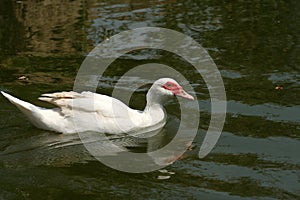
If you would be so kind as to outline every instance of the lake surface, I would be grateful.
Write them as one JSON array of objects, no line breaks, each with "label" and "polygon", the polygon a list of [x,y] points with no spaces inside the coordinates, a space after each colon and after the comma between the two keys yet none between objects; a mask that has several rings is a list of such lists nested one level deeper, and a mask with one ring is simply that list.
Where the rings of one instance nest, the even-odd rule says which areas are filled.
[{"label": "lake surface", "polygon": [[[100,80],[97,91],[106,94],[111,94],[115,83],[127,70],[142,64],[155,62],[172,66],[185,75],[194,88],[200,107],[200,123],[198,133],[193,143],[193,149],[185,154],[184,158],[165,168],[167,171],[156,171],[148,173],[134,174],[117,171],[106,166],[92,157],[75,136],[65,136],[34,128],[19,111],[4,98],[0,97],[1,108],[0,113],[0,199],[300,199],[300,193],[300,53],[300,23],[300,1],[199,1],[193,0],[125,1],[63,1],[53,0],[31,1],[20,1],[0,0],[0,89],[25,100],[41,106],[52,107],[36,99],[43,93],[72,90],[77,71],[85,57],[97,44],[122,31],[149,26],[162,27],[178,31],[191,37],[206,49],[220,70],[225,86],[227,98],[227,116],[222,134],[214,150],[202,160],[196,156],[208,127],[211,114],[209,93],[206,84],[190,65],[171,53],[157,50],[143,50],[131,52],[115,61]],[[175,98],[167,103],[166,108],[169,116],[165,134],[171,136],[180,118],[178,102]],[[142,109],[145,105],[145,94],[148,87],[144,86],[135,92],[130,104],[133,108]],[[138,77],[133,77],[123,84],[126,90],[132,91],[132,80],[139,81]]]}]

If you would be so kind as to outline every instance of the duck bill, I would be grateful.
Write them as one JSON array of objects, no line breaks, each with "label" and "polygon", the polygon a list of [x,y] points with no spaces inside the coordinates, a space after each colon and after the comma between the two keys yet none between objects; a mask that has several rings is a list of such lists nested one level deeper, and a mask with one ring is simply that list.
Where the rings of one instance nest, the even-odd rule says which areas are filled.
[{"label": "duck bill", "polygon": [[194,100],[194,97],[188,94],[188,93],[181,89],[182,90],[177,91],[179,92],[174,93],[175,96],[178,96],[186,99],[193,100]]}]

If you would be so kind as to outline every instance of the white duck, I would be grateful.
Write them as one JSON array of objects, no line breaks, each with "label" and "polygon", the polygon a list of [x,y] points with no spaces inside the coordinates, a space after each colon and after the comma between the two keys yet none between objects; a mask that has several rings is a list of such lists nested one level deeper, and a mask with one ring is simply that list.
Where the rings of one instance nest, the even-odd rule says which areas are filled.
[{"label": "white duck", "polygon": [[72,92],[60,92],[49,94],[43,94],[39,99],[53,104],[58,107],[51,109],[42,108],[16,98],[2,91],[1,92],[7,99],[23,112],[36,127],[47,130],[68,134],[88,131],[92,131],[113,134],[119,134],[123,133],[136,132],[141,130],[150,131],[156,130],[161,128],[165,125],[166,115],[162,104],[170,97],[177,96],[192,100],[194,99],[191,95],[187,94],[175,80],[168,78],[162,78],[154,82],[154,83],[146,95],[147,103],[144,111],[135,110],[130,108],[122,102],[114,98],[108,96],[90,92],[83,92],[79,93],[71,91]]}]

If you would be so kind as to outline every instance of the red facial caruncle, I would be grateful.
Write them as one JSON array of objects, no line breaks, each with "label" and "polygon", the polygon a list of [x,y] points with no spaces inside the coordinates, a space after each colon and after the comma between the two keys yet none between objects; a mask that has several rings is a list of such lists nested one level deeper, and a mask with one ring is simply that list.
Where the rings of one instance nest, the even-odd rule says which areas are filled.
[{"label": "red facial caruncle", "polygon": [[172,92],[175,96],[179,96],[187,99],[194,100],[194,98],[183,90],[181,86],[173,82],[168,81],[168,82],[163,85],[162,84],[162,88],[163,88]]}]

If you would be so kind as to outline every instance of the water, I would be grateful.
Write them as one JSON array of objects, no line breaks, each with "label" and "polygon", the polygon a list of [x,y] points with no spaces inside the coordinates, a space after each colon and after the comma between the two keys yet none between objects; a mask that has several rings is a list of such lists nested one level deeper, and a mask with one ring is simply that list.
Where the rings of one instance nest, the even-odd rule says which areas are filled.
[{"label": "water", "polygon": [[[110,94],[117,79],[125,72],[135,66],[155,61],[179,69],[182,74],[186,75],[194,88],[201,108],[201,121],[197,137],[193,143],[195,149],[187,153],[184,158],[167,167],[166,171],[158,171],[140,174],[128,174],[111,169],[94,159],[80,143],[76,137],[68,137],[34,128],[15,107],[4,98],[0,98],[0,134],[0,199],[106,199],[110,198],[131,199],[300,199],[300,117],[299,99],[300,95],[299,24],[299,1],[265,1],[261,2],[245,1],[178,1],[172,0],[150,1],[55,1],[19,1],[1,0],[0,5],[0,69],[0,88],[23,99],[42,106],[51,107],[47,104],[39,102],[37,98],[40,94],[54,91],[71,90],[78,69],[86,54],[97,44],[113,35],[129,29],[147,26],[157,26],[176,30],[192,37],[208,51],[216,63],[223,77],[228,100],[228,111],[224,129],[215,149],[204,159],[197,158],[196,154],[209,123],[210,115],[210,104],[209,95],[204,82],[189,65],[174,55],[161,51],[136,51],[114,62],[100,82],[98,92]],[[177,100],[171,100],[166,106],[170,119],[170,127],[176,126],[180,115]],[[145,104],[144,98],[147,87],[142,87],[135,94],[129,105],[141,110]]]}]

